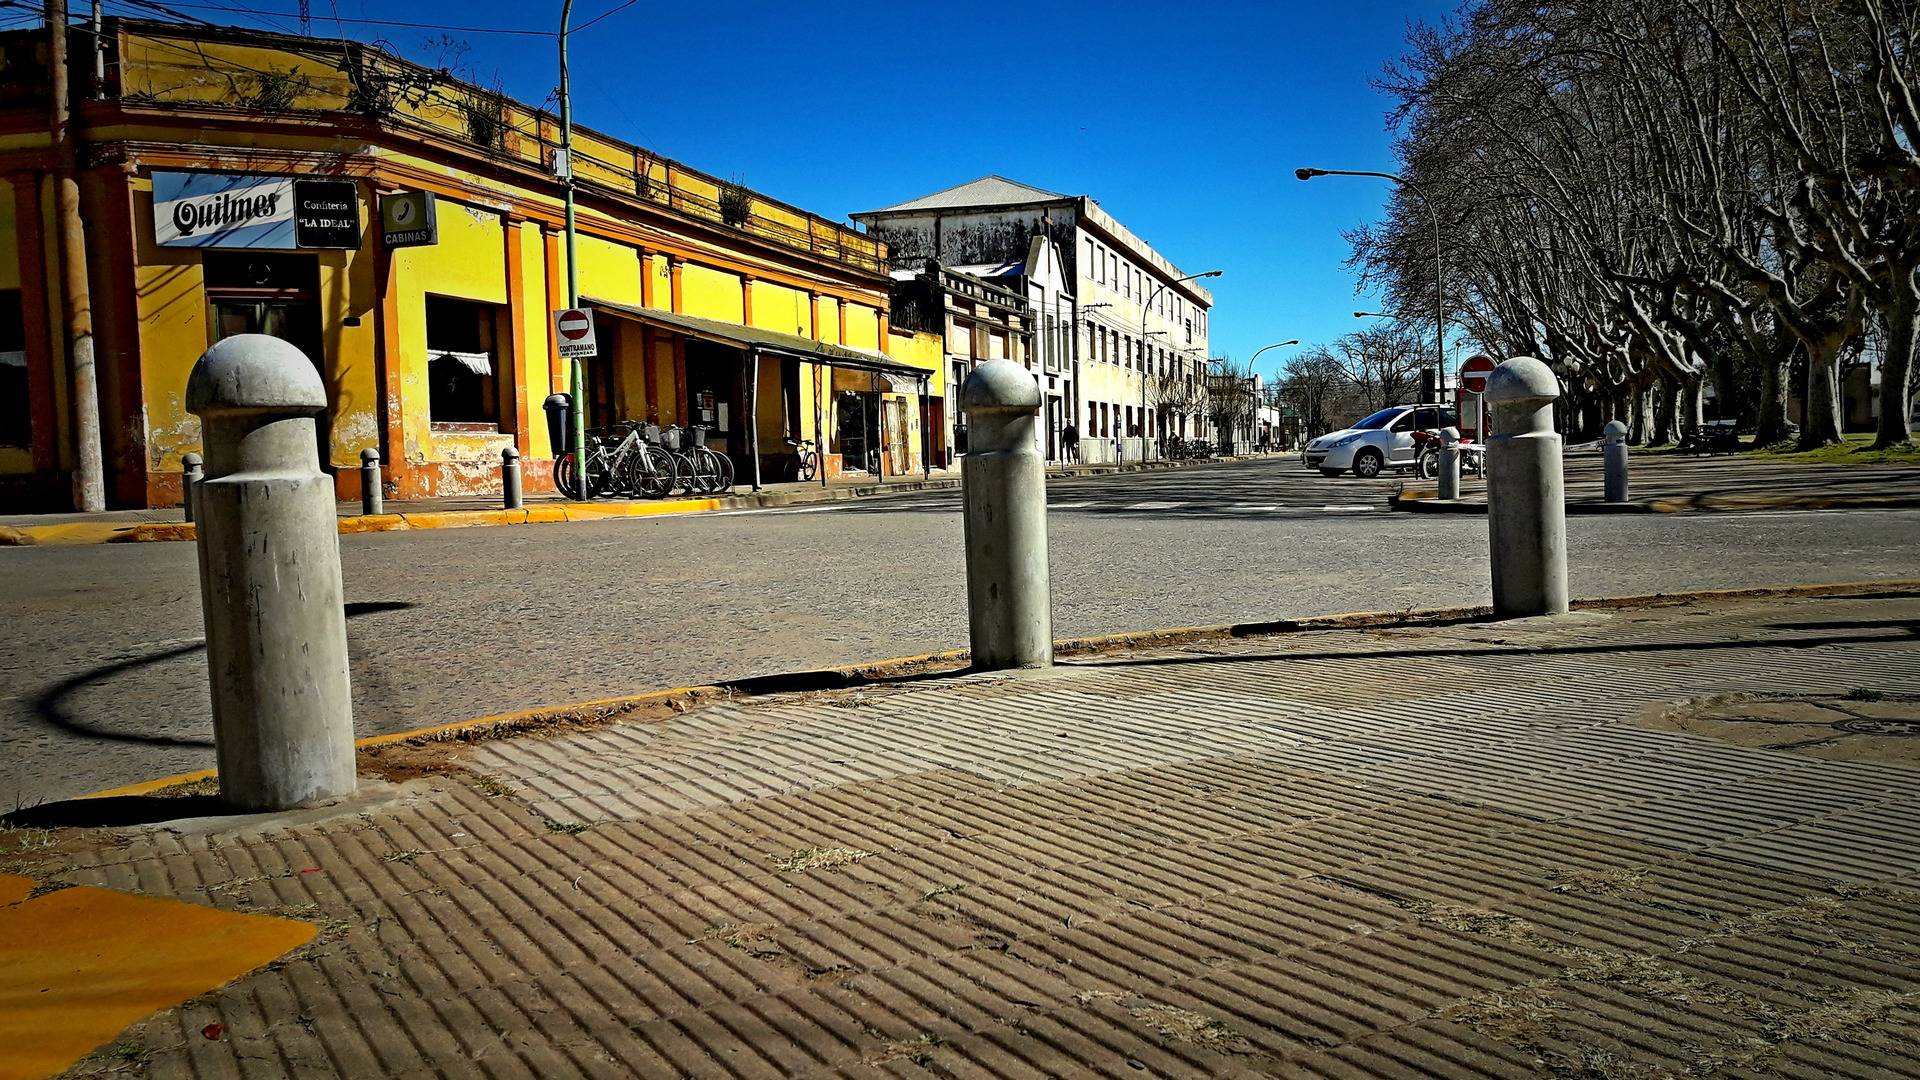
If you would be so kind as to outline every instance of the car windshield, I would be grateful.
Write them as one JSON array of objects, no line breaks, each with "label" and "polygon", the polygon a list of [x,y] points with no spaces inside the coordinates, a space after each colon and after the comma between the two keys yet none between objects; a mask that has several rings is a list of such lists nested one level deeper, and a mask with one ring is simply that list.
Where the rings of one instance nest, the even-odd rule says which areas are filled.
[{"label": "car windshield", "polygon": [[1352,425],[1352,429],[1369,430],[1377,430],[1385,428],[1405,410],[1393,408],[1380,411],[1365,418]]}]

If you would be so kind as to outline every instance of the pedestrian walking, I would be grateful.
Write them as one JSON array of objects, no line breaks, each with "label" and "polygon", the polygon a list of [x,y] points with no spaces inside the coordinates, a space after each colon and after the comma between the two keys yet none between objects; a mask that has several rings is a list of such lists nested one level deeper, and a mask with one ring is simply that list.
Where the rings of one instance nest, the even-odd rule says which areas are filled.
[{"label": "pedestrian walking", "polygon": [[1079,462],[1079,435],[1076,425],[1070,421],[1062,431],[1061,436],[1063,459],[1070,464]]}]

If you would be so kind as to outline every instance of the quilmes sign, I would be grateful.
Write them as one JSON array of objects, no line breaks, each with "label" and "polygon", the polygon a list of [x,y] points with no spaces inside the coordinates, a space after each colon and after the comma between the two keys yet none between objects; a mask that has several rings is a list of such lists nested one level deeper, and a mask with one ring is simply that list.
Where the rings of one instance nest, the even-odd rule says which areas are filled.
[{"label": "quilmes sign", "polygon": [[155,172],[153,178],[155,241],[160,246],[275,249],[354,248],[360,247],[360,217],[357,182],[350,180],[233,174]]},{"label": "quilmes sign", "polygon": [[155,172],[153,176],[155,239],[159,246],[264,248],[295,249],[293,178],[287,177],[223,174]]}]

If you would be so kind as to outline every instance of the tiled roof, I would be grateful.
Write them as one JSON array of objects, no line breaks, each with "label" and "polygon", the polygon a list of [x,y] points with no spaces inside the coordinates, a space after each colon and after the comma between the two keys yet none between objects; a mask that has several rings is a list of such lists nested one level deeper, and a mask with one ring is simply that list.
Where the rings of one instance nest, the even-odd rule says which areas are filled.
[{"label": "tiled roof", "polygon": [[995,175],[991,175],[906,202],[867,212],[872,214],[948,208],[1030,204],[1071,199],[1075,196],[1043,190]]}]

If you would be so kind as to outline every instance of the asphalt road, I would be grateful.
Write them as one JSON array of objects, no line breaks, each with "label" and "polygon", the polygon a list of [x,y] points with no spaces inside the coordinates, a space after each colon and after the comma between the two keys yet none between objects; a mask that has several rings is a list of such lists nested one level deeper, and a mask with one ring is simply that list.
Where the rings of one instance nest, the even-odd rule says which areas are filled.
[{"label": "asphalt road", "polygon": [[[966,640],[958,494],[939,492],[819,506],[572,524],[351,535],[342,538],[358,731],[365,736],[510,711],[748,676],[963,648]],[[1055,630],[1058,637],[1368,610],[1487,602],[1485,518],[1387,513],[1389,481],[1328,480],[1301,470],[1296,459],[1271,460],[1057,481],[1051,486]],[[193,547],[189,543],[0,549],[7,604],[0,614],[0,810],[212,765]],[[1839,511],[1753,514],[1572,517],[1569,523],[1576,596],[1920,576],[1919,511]]]}]

